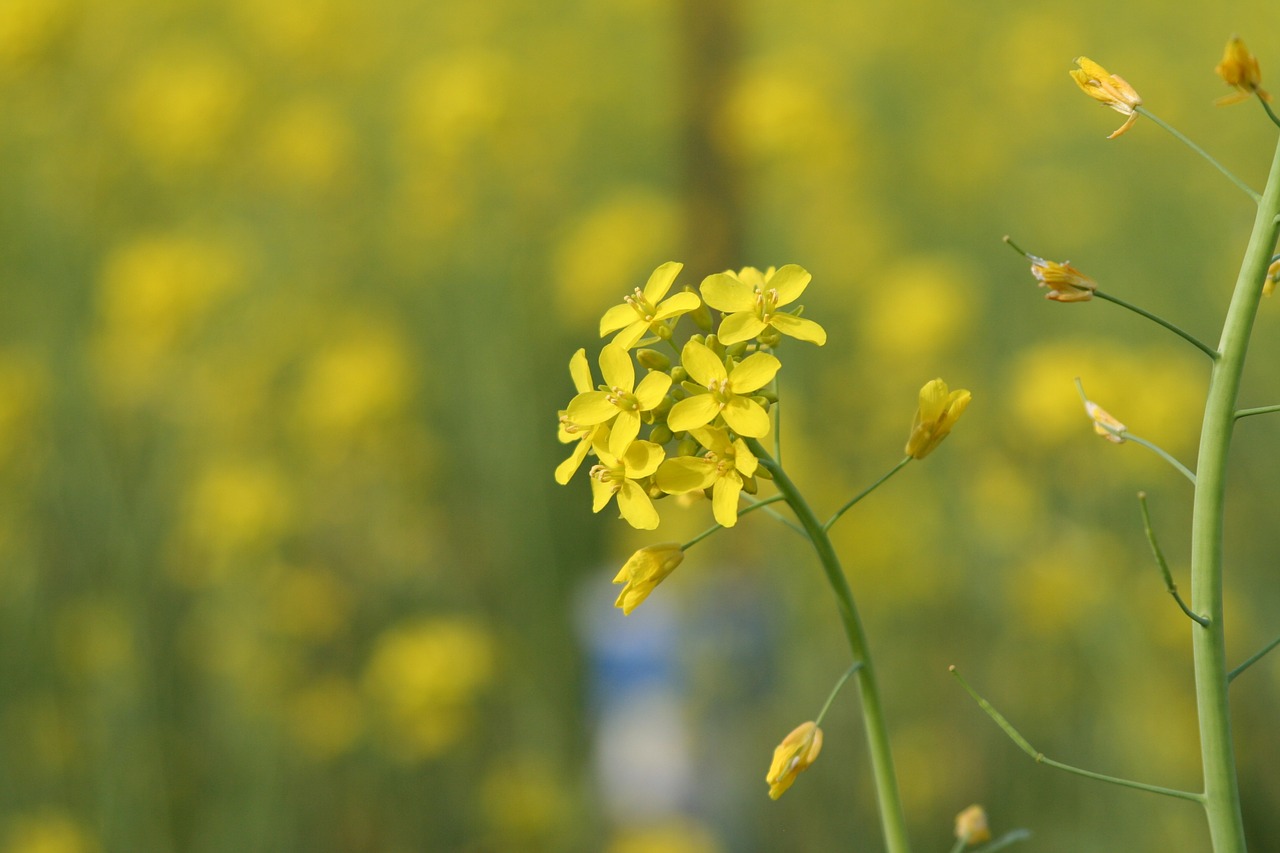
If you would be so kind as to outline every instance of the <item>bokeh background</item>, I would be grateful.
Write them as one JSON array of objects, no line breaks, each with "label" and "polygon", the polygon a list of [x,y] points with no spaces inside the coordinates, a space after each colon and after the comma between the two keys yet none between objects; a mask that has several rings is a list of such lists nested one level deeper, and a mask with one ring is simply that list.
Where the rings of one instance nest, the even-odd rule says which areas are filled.
[{"label": "bokeh background", "polygon": [[[1034,851],[1206,849],[1202,818],[1192,804],[1099,785],[1032,764],[991,724],[945,672],[952,662],[1051,758],[1174,787],[1198,787],[1188,625],[1164,590],[1146,549],[1134,493],[1146,489],[1164,548],[1185,589],[1189,490],[1178,474],[1137,445],[1113,446],[1091,435],[1071,378],[1135,431],[1192,464],[1207,367],[1195,349],[1111,305],[1046,303],[1002,234],[1051,259],[1071,259],[1111,290],[1214,341],[1252,216],[1240,192],[1147,121],[1108,143],[1122,117],[1083,98],[1065,73],[1081,52],[1128,78],[1156,111],[1260,185],[1277,132],[1254,105],[1214,108],[1225,87],[1211,72],[1229,35],[1238,31],[1280,84],[1280,20],[1269,0],[1179,8],[1144,1],[1098,11],[1045,3],[495,0],[472,4],[399,0],[1,0],[0,28],[0,849],[3,853],[449,851],[668,851],[877,850],[880,837],[855,699],[837,699],[821,760],[776,804],[762,782],[774,744],[817,709],[847,662],[835,610],[804,542],[760,513],[702,544],[634,616],[613,611],[610,578],[635,546],[688,537],[710,523],[709,507],[664,504],[657,534],[637,535],[609,511],[593,517],[585,481],[555,486],[555,415],[573,393],[566,362],[579,345],[595,354],[597,317],[666,260],[685,261],[684,285],[730,266],[802,263],[815,277],[804,302],[831,335],[825,349],[789,343],[782,354],[787,464],[819,509],[834,507],[898,460],[921,383],[940,375],[975,398],[952,437],[840,522],[838,543],[876,651],[917,849],[948,850],[954,813],[983,802],[996,830],[1029,827]],[[1231,662],[1238,662],[1278,633],[1275,421],[1241,421],[1231,485],[1227,586]],[[1252,849],[1279,849],[1280,654],[1232,686]],[[1280,300],[1263,304],[1242,405],[1280,401]]]}]

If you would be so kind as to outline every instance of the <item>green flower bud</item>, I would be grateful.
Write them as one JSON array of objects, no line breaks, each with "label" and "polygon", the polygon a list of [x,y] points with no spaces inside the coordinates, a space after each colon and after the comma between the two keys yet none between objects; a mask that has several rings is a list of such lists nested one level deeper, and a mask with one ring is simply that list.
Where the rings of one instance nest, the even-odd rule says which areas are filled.
[{"label": "green flower bud", "polygon": [[776,348],[781,340],[782,335],[771,327],[768,327],[761,331],[757,338],[762,347]]},{"label": "green flower bud", "polygon": [[662,353],[652,349],[643,348],[635,351],[634,355],[637,361],[640,365],[648,370],[666,372],[670,369],[671,365],[670,359]]},{"label": "green flower bud", "polygon": [[693,437],[686,435],[677,443],[675,456],[694,456],[701,447]]},{"label": "green flower bud", "polygon": [[753,476],[743,478],[743,491],[750,495],[756,495],[758,491],[758,485],[754,476]]},{"label": "green flower bud", "polygon": [[649,436],[649,440],[660,445],[664,445],[673,440],[674,434],[664,423],[654,425]]},{"label": "green flower bud", "polygon": [[[713,319],[710,311],[708,307],[705,303],[700,303],[699,307],[689,314],[695,324],[705,332],[710,332],[713,327]],[[683,289],[687,292],[694,292],[692,287],[687,286]]]},{"label": "green flower bud", "polygon": [[681,365],[677,365],[671,368],[670,375],[672,376],[673,384],[678,385],[688,380],[688,374],[686,369]]}]

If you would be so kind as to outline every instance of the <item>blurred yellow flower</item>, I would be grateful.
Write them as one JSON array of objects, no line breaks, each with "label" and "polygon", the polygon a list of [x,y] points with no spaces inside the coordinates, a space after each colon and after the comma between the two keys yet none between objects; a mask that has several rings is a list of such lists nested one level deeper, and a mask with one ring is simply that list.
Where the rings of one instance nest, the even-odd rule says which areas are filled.
[{"label": "blurred yellow flower", "polygon": [[619,304],[609,309],[601,319],[599,329],[601,338],[612,332],[618,332],[611,343],[629,351],[647,332],[662,334],[657,327],[666,321],[697,309],[701,303],[696,293],[684,291],[664,299],[684,265],[677,262],[667,262],[658,267],[651,275],[643,290],[637,288]]},{"label": "blurred yellow flower", "polygon": [[1086,399],[1084,405],[1087,414],[1093,422],[1095,433],[1113,443],[1124,443],[1125,439],[1123,435],[1127,428],[1124,424],[1119,421],[1100,406]]},{"label": "blurred yellow flower", "polygon": [[1280,258],[1270,263],[1264,282],[1263,294],[1266,296],[1271,296],[1275,289],[1278,280],[1280,280]]},{"label": "blurred yellow flower", "polygon": [[94,839],[86,832],[67,814],[52,810],[39,814],[21,816],[13,820],[2,850],[6,853],[96,853],[101,849]]},{"label": "blurred yellow flower", "polygon": [[919,403],[905,452],[917,460],[926,458],[949,433],[967,407],[971,399],[971,392],[961,389],[949,393],[947,384],[940,378],[926,383],[920,391]]},{"label": "blurred yellow flower", "polygon": [[734,527],[737,521],[739,497],[744,485],[743,478],[753,476],[758,466],[758,461],[741,438],[731,440],[726,429],[715,427],[701,427],[690,430],[690,434],[708,451],[704,456],[680,456],[665,460],[656,473],[655,480],[662,491],[675,495],[712,488],[713,512],[717,523],[725,527]]},{"label": "blurred yellow flower", "polygon": [[1060,263],[1046,260],[1033,255],[1027,255],[1031,262],[1031,271],[1042,287],[1047,288],[1046,299],[1062,302],[1079,302],[1091,300],[1097,286],[1095,281],[1066,262]]},{"label": "blurred yellow flower", "polygon": [[690,339],[682,350],[682,363],[691,378],[705,389],[675,403],[668,414],[667,425],[674,433],[708,425],[718,416],[723,416],[730,429],[742,436],[763,438],[770,430],[771,426],[768,414],[760,404],[746,396],[770,382],[781,365],[777,358],[767,353],[759,352],[752,354],[728,371],[720,358],[706,345]]},{"label": "blurred yellow flower", "polygon": [[1104,68],[1086,57],[1080,56],[1075,61],[1079,68],[1073,69],[1069,72],[1081,90],[1099,102],[1128,117],[1121,127],[1109,135],[1108,139],[1114,138],[1128,131],[1138,119],[1137,107],[1142,103],[1141,97],[1124,79],[1110,73]]},{"label": "blurred yellow flower", "polygon": [[70,29],[75,20],[71,3],[67,0],[8,0],[0,5],[0,75],[8,68],[20,69],[33,63],[48,53]]},{"label": "blurred yellow flower", "polygon": [[362,677],[362,689],[385,727],[382,733],[392,754],[402,761],[415,762],[438,755],[455,743],[465,732],[474,701],[493,678],[495,650],[493,637],[483,624],[469,617],[424,617],[393,626],[378,636]]},{"label": "blurred yellow flower", "polygon": [[702,281],[700,288],[707,305],[726,314],[718,330],[718,337],[726,346],[760,336],[769,327],[782,334],[822,346],[826,341],[826,331],[818,323],[778,310],[782,306],[790,304],[801,296],[811,280],[811,274],[798,265],[788,264],[776,271],[771,267],[763,273],[750,266],[737,273],[730,271],[709,276]]},{"label": "blurred yellow flower", "polygon": [[979,805],[975,804],[970,806],[957,815],[955,821],[955,834],[957,838],[964,841],[966,845],[973,846],[991,840],[991,835],[985,810]]},{"label": "blurred yellow flower", "polygon": [[296,410],[302,426],[320,444],[330,444],[336,441],[346,446],[363,430],[400,414],[411,398],[415,375],[413,360],[397,327],[391,322],[366,320],[363,327],[328,340],[307,362],[296,398]]},{"label": "blurred yellow flower", "polygon": [[593,500],[593,512],[599,512],[616,496],[621,516],[637,529],[655,529],[659,523],[659,517],[646,489],[636,481],[651,476],[658,468],[665,455],[663,448],[651,441],[633,441],[622,455],[614,455],[609,449],[609,434],[605,432],[598,436],[594,448],[600,461],[590,471]]},{"label": "blurred yellow flower", "polygon": [[613,580],[615,584],[626,583],[615,603],[615,607],[622,609],[625,616],[629,614],[645,600],[648,596],[683,560],[683,549],[679,543],[664,543],[641,548],[630,557]]},{"label": "blurred yellow flower", "polygon": [[1229,85],[1239,90],[1216,100],[1216,105],[1226,105],[1240,102],[1255,94],[1265,101],[1271,101],[1271,95],[1261,88],[1261,77],[1259,64],[1256,56],[1252,55],[1238,36],[1233,36],[1226,46],[1223,59],[1215,68],[1215,72]]},{"label": "blurred yellow flower", "polygon": [[603,348],[600,357],[601,372],[608,390],[589,390],[578,394],[569,403],[565,414],[571,422],[581,427],[612,423],[608,439],[608,449],[613,456],[622,456],[639,434],[642,413],[652,410],[663,401],[672,383],[671,375],[651,370],[637,385],[635,381],[635,368],[628,351],[614,342]]},{"label": "blurred yellow flower", "polygon": [[277,185],[295,189],[316,191],[331,188],[350,175],[355,141],[349,120],[332,100],[317,97],[298,99],[270,117],[263,131],[257,153],[267,180]]},{"label": "blurred yellow flower", "polygon": [[308,756],[321,761],[331,759],[347,752],[354,744],[362,731],[363,721],[363,706],[358,692],[351,680],[335,675],[326,675],[311,680],[300,688],[288,702],[287,713],[290,734]]},{"label": "blurred yellow flower", "polygon": [[[269,547],[292,521],[295,506],[287,478],[271,463],[259,460],[235,459],[208,459],[205,467],[188,486],[185,528],[190,540],[199,550],[203,560],[182,560],[175,568],[185,580],[197,582],[221,579],[234,562],[230,558],[248,551]],[[197,565],[204,565],[203,574]]]},{"label": "blurred yellow flower", "polygon": [[765,781],[770,785],[769,798],[776,800],[793,784],[798,774],[807,769],[817,758],[821,750],[823,739],[822,731],[813,721],[803,723],[786,736],[775,749],[772,762]]}]

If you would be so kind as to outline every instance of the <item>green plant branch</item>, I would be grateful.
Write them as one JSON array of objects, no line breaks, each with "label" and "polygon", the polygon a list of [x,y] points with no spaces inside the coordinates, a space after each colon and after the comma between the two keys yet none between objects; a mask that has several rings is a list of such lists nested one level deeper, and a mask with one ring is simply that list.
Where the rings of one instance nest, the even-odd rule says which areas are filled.
[{"label": "green plant branch", "polygon": [[1149,449],[1158,455],[1181,473],[1195,486],[1197,476],[1187,467],[1157,445],[1126,430],[1115,433],[1126,440],[1133,442]]},{"label": "green plant branch", "polygon": [[1267,406],[1248,409],[1237,410],[1234,415],[1234,419],[1239,420],[1239,419],[1251,416],[1271,413],[1280,411],[1280,405]]},{"label": "green plant branch", "polygon": [[850,677],[859,669],[864,665],[864,661],[857,661],[848,669],[843,673],[831,690],[822,708],[815,719],[815,725],[820,726],[827,713],[839,692]]},{"label": "green plant branch", "polygon": [[1032,833],[1028,830],[1024,828],[1020,828],[1008,832],[999,838],[980,848],[976,849],[973,853],[995,853],[1015,843],[1026,840],[1032,837]]},{"label": "green plant branch", "polygon": [[1270,105],[1267,100],[1258,95],[1258,99],[1262,106],[1273,123],[1280,127],[1280,116],[1278,116]]},{"label": "green plant branch", "polygon": [[1168,132],[1212,165],[1233,183],[1244,192],[1256,203],[1260,202],[1261,196],[1195,143],[1179,131],[1142,106],[1138,106],[1134,110],[1141,115],[1146,117]]},{"label": "green plant branch", "polygon": [[1118,297],[1099,290],[1094,290],[1093,295],[1099,298],[1124,308],[1157,324],[1179,336],[1199,349],[1215,361],[1219,356],[1218,352],[1192,335],[1171,322],[1157,315]]},{"label": "green plant branch", "polygon": [[1227,681],[1231,682],[1239,675],[1275,648],[1280,645],[1280,638],[1279,636],[1261,649],[1238,666],[1229,672],[1227,676]]},{"label": "green plant branch", "polygon": [[[766,514],[778,521],[802,536],[808,537],[804,529],[795,522],[770,508],[765,510]],[[744,512],[757,507],[767,502],[772,502],[783,499],[778,495],[773,496],[763,501],[758,501],[751,496],[744,493],[742,496],[744,500],[748,502],[748,510],[742,510]]]},{"label": "green plant branch", "polygon": [[1228,461],[1237,397],[1269,260],[1274,250],[1280,206],[1280,146],[1278,142],[1227,312],[1219,347],[1222,356],[1212,365],[1197,464],[1197,479],[1192,518],[1191,577],[1191,604],[1212,621],[1208,627],[1192,631],[1193,653],[1206,812],[1214,853],[1243,853],[1246,849],[1228,697],[1229,674],[1225,663],[1225,626],[1223,616],[1223,534]]},{"label": "green plant branch", "polygon": [[849,509],[894,475],[912,460],[913,456],[907,455],[885,474],[864,490],[835,511],[822,526],[823,531],[829,530],[836,521]]},{"label": "green plant branch", "polygon": [[1156,536],[1152,527],[1147,504],[1147,497],[1145,492],[1139,492],[1138,497],[1140,504],[1144,527],[1151,550],[1165,583],[1167,589],[1185,615],[1202,626],[1206,626],[1210,623],[1208,619],[1193,612],[1186,604],[1178,592],[1165,558],[1158,544]]},{"label": "green plant branch", "polygon": [[853,660],[862,664],[855,674],[859,687],[863,721],[868,743],[887,853],[907,853],[910,849],[905,817],[893,762],[886,722],[866,637],[848,582],[829,537],[801,493],[783,469],[755,438],[745,438],[748,447],[772,475],[779,494],[785,498],[808,535],[834,595]]},{"label": "green plant branch", "polygon": [[[738,513],[739,518],[757,510],[767,508],[769,504],[780,502],[786,499],[781,495],[775,495],[762,500],[754,501]],[[681,546],[682,550],[687,550],[725,527],[717,523],[703,531]],[[777,517],[785,523],[792,523],[782,517]],[[772,513],[772,509],[767,511]]]},{"label": "green plant branch", "polygon": [[1197,793],[1168,788],[1102,774],[1065,764],[1049,758],[1037,750],[987,701],[972,688],[953,665],[949,669],[969,694],[997,725],[1027,754],[1037,762],[1074,774],[1124,787],[1196,802],[1204,802],[1204,796]]}]

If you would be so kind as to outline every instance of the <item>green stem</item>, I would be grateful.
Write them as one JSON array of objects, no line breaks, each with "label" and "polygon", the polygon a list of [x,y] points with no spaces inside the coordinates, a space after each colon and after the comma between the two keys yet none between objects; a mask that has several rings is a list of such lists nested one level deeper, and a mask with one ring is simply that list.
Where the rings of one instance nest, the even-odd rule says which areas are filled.
[{"label": "green stem", "polygon": [[1280,411],[1280,405],[1267,406],[1248,409],[1237,410],[1233,416],[1236,420],[1246,417]]},{"label": "green stem", "polygon": [[1168,132],[1216,168],[1234,184],[1248,195],[1256,203],[1260,202],[1261,196],[1231,172],[1205,151],[1180,132],[1143,107],[1138,105],[1135,111],[1141,115],[1146,117]]},{"label": "green stem", "polygon": [[[765,508],[771,504],[785,500],[784,495],[775,495],[768,498],[754,502],[741,510],[738,514],[739,518],[757,510]],[[718,531],[725,528],[717,522],[681,546],[682,550],[687,550]]]},{"label": "green stem", "polygon": [[1026,840],[1032,837],[1032,833],[1026,829],[1016,829],[1008,832],[999,838],[985,846],[978,849],[973,853],[995,853],[1015,843]]},{"label": "green stem", "polygon": [[[799,534],[807,537],[806,533],[802,527],[774,510],[770,508],[765,510],[766,514],[788,527]],[[749,507],[754,507],[760,504],[751,496],[743,494],[743,499],[747,501]],[[771,502],[782,498],[775,495],[766,501]]]},{"label": "green stem", "polygon": [[1093,290],[1094,296],[1124,308],[1154,322],[1177,335],[1198,348],[1212,359],[1216,360],[1219,356],[1218,352],[1189,333],[1172,323],[1146,310],[1120,298],[1099,290]]},{"label": "green stem", "polygon": [[829,530],[836,521],[848,510],[886,481],[909,463],[914,458],[908,454],[890,470],[872,484],[842,506],[822,525],[823,532]]},{"label": "green stem", "polygon": [[780,465],[769,455],[757,439],[745,438],[746,444],[772,474],[780,495],[784,496],[808,534],[835,597],[853,660],[862,664],[855,674],[859,687],[864,726],[868,742],[887,853],[907,853],[910,849],[902,803],[897,783],[885,718],[881,704],[878,687],[865,633],[856,609],[852,593],[833,546],[825,530],[797,488]]},{"label": "green stem", "polygon": [[1151,450],[1179,471],[1194,485],[1196,481],[1196,475],[1175,458],[1157,445],[1126,430],[1116,434],[1126,440],[1134,442]]},{"label": "green stem", "polygon": [[990,703],[977,693],[959,673],[955,666],[948,668],[971,696],[988,715],[1023,751],[1037,762],[1081,776],[1121,786],[1191,801],[1203,802],[1205,797],[1201,794],[1158,786],[1090,771],[1050,759],[1033,747]]},{"label": "green stem", "polygon": [[1280,116],[1278,116],[1268,102],[1259,95],[1258,98],[1259,101],[1271,120],[1278,126],[1280,126]]},{"label": "green stem", "polygon": [[820,726],[824,718],[839,692],[852,674],[864,665],[864,661],[857,661],[850,668],[843,673],[831,690],[821,710],[815,719],[815,725]]},{"label": "green stem", "polygon": [[1203,626],[1207,626],[1209,620],[1193,612],[1186,604],[1178,592],[1167,563],[1157,541],[1150,519],[1145,492],[1138,492],[1144,527],[1151,550],[1163,577],[1167,589],[1183,612],[1194,621]]},{"label": "green stem", "polygon": [[1231,671],[1227,676],[1228,682],[1233,681],[1240,674],[1275,648],[1280,645],[1280,636],[1272,641]]},{"label": "green stem", "polygon": [[1278,143],[1225,321],[1219,349],[1222,355],[1212,368],[1201,435],[1192,523],[1191,585],[1193,606],[1212,621],[1208,627],[1192,626],[1196,692],[1208,822],[1214,853],[1243,853],[1246,849],[1228,699],[1228,673],[1225,660],[1225,625],[1223,617],[1223,533],[1227,467],[1237,396],[1268,263],[1275,244],[1280,202],[1280,147]]}]

